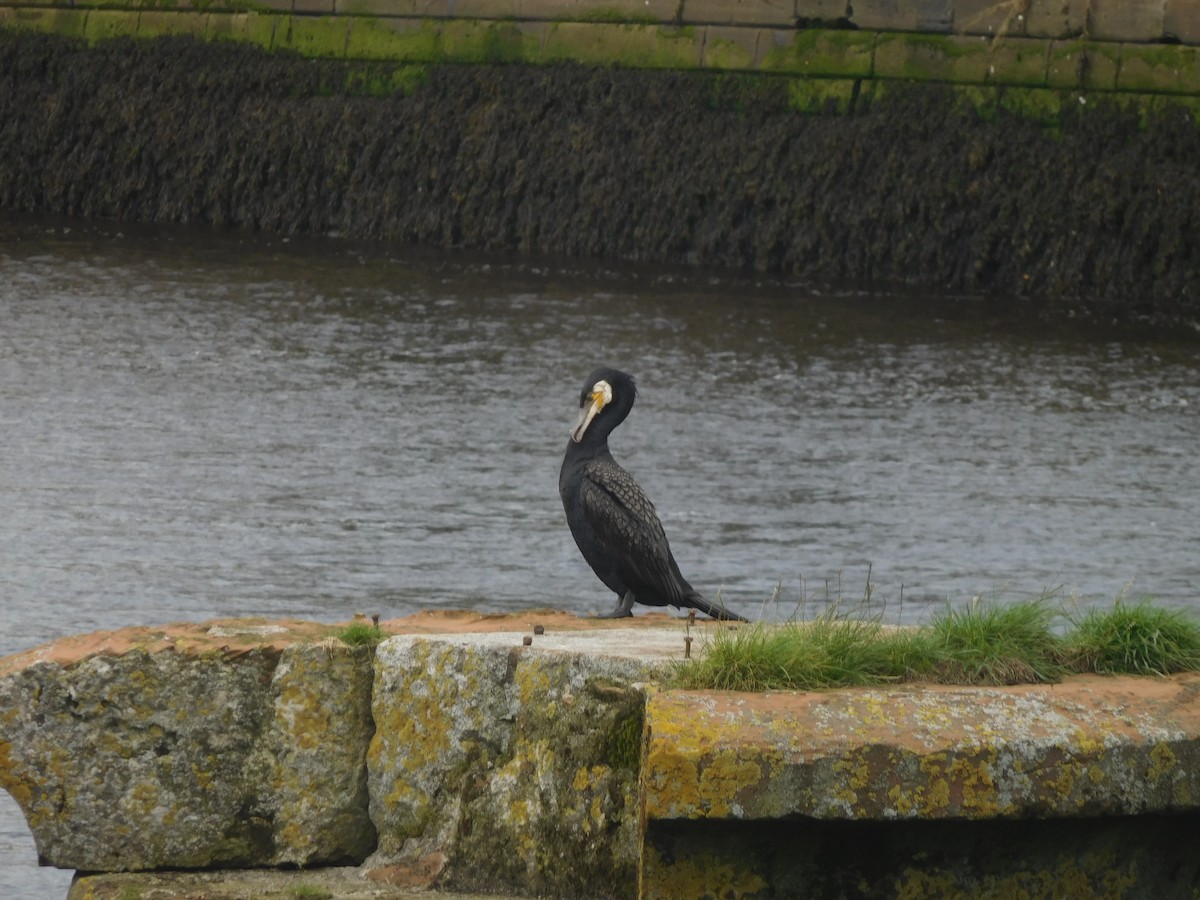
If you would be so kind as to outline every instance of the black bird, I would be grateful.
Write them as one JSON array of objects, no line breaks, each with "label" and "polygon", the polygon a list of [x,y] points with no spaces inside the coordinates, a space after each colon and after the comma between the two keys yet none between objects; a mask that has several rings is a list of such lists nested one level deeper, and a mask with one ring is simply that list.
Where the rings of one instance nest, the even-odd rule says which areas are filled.
[{"label": "black bird", "polygon": [[748,621],[704,599],[681,575],[654,507],[631,475],[615,462],[608,448],[608,435],[625,419],[634,404],[636,389],[633,377],[609,367],[591,373],[580,394],[580,415],[568,442],[558,484],[570,530],[583,555],[601,581],[618,595],[618,605],[600,618],[630,617],[633,604],[694,608],[716,619]]}]

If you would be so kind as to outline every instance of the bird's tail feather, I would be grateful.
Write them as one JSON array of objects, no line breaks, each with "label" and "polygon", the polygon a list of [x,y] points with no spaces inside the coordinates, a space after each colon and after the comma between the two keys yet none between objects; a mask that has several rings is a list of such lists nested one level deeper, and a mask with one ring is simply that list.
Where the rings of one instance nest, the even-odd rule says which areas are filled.
[{"label": "bird's tail feather", "polygon": [[732,621],[748,622],[749,620],[725,608],[723,604],[715,604],[707,600],[698,593],[691,593],[688,598],[688,606],[692,607],[714,619]]}]

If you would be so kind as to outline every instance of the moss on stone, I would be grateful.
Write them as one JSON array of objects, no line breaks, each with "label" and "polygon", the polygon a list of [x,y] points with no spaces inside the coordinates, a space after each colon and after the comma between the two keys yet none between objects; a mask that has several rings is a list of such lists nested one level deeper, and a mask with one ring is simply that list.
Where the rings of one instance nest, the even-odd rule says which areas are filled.
[{"label": "moss on stone", "polygon": [[542,51],[544,62],[574,62],[598,65],[616,65],[640,68],[695,68],[700,60],[696,30],[690,27],[674,28],[659,25],[597,24],[563,22],[552,24],[547,31]]},{"label": "moss on stone", "polygon": [[1053,42],[1049,51],[1046,86],[1054,88],[1112,91],[1117,89],[1117,75],[1120,69],[1121,45],[1076,40],[1063,42]]},{"label": "moss on stone", "polygon": [[1191,94],[1200,94],[1200,55],[1196,47],[1180,45],[1154,46],[1126,44],[1122,49],[1119,72],[1117,76],[1117,88],[1122,91],[1137,92]]},{"label": "moss on stone", "polygon": [[438,43],[438,56],[459,63],[489,64],[518,62],[536,59],[541,37],[537,32],[525,30],[514,22],[489,22],[465,20],[459,21],[451,20],[442,25]]},{"label": "moss on stone", "polygon": [[137,33],[138,13],[116,10],[93,10],[87,13],[84,35],[88,42],[94,44],[98,42],[119,37],[134,37]]},{"label": "moss on stone", "polygon": [[439,26],[435,21],[427,19],[418,20],[371,18],[352,18],[346,46],[347,57],[354,59],[384,59],[399,62],[433,62],[439,58]]},{"label": "moss on stone", "polygon": [[851,110],[858,92],[859,82],[847,79],[790,79],[787,85],[790,106],[798,112],[812,114],[834,113],[843,114]]},{"label": "moss on stone", "polygon": [[288,49],[310,58],[342,58],[346,56],[350,23],[342,17],[289,16],[281,23],[277,35],[277,46]]},{"label": "moss on stone", "polygon": [[877,77],[958,83],[983,83],[987,80],[991,65],[988,41],[981,38],[950,35],[896,33],[880,34],[875,45],[873,74]]},{"label": "moss on stone", "polygon": [[759,68],[765,71],[811,76],[866,78],[872,75],[876,37],[875,33],[846,30],[797,30],[785,46],[775,48],[765,54]]},{"label": "moss on stone", "polygon": [[0,27],[37,31],[69,38],[81,38],[85,36],[87,13],[81,10],[29,8],[0,8]]}]

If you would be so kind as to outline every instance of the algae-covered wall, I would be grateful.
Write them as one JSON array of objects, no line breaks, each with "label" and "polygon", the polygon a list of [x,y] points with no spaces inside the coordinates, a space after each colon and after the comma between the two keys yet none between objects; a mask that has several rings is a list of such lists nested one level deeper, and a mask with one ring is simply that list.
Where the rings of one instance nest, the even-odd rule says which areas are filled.
[{"label": "algae-covered wall", "polygon": [[1191,241],[1200,217],[1200,47],[1189,0],[1116,5],[1105,0],[901,0],[840,4],[835,0],[639,3],[491,0],[439,4],[273,0],[263,3],[9,3],[0,5],[0,210],[321,234],[470,249],[706,265],[803,279],[901,282],[968,294],[1035,298],[1034,309],[1165,324],[1195,323],[1200,264]]},{"label": "algae-covered wall", "polygon": [[1193,240],[1200,217],[1200,135],[1190,111],[1166,103],[1154,114],[1091,98],[1049,95],[1041,119],[1009,110],[1005,90],[977,106],[961,103],[946,86],[897,83],[873,94],[860,90],[854,115],[798,115],[793,81],[764,75],[578,66],[402,65],[377,61],[311,60],[228,42],[203,43],[183,37],[96,43],[7,30],[0,42],[0,209],[348,236],[429,245],[722,266],[811,279],[873,279],[924,284],[948,290],[1036,297],[1039,306],[1172,323],[1196,319],[1200,261]]}]

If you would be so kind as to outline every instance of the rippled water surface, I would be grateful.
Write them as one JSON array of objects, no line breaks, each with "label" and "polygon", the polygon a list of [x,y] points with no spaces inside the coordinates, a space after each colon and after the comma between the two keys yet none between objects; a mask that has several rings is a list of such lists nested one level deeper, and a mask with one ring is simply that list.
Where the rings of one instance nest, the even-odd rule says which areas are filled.
[{"label": "rippled water surface", "polygon": [[[555,485],[582,378],[601,362],[623,366],[640,380],[639,406],[612,439],[613,451],[654,498],[683,571],[698,588],[753,617],[781,582],[775,616],[839,595],[857,601],[872,582],[872,601],[888,620],[919,622],[948,599],[1025,597],[1056,586],[1082,604],[1104,604],[1123,593],[1195,610],[1200,604],[1199,470],[1200,354],[1194,341],[1117,340],[1010,323],[988,311],[953,312],[923,298],[874,292],[815,292],[679,272],[606,270],[440,256],[399,256],[336,242],[302,244],[174,231],[151,234],[26,222],[0,226],[0,622],[0,655],[83,630],[234,615],[286,615],[342,621],[358,610],[396,616],[430,608],[602,610],[614,601],[582,562],[565,527]],[[36,870],[33,844],[14,803],[0,795],[0,897],[42,897],[65,893],[68,874]]]}]

